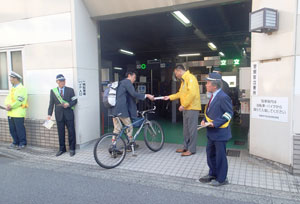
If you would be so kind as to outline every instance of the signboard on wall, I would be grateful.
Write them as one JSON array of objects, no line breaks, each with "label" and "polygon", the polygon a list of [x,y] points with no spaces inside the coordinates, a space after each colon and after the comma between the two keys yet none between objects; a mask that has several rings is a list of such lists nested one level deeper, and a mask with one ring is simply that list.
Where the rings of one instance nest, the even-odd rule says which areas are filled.
[{"label": "signboard on wall", "polygon": [[282,122],[288,122],[288,98],[286,97],[252,97],[251,112],[251,117],[253,118],[267,120]]},{"label": "signboard on wall", "polygon": [[258,95],[258,67],[259,63],[257,62],[253,62],[251,66],[251,95],[254,96]]},{"label": "signboard on wall", "polygon": [[87,95],[86,90],[86,81],[84,80],[79,80],[78,83],[78,96],[81,97],[85,97]]}]

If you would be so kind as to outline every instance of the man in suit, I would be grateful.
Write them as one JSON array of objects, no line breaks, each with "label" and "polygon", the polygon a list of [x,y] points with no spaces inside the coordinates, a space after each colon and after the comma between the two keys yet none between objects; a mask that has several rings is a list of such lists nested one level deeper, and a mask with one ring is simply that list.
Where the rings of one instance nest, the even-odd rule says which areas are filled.
[{"label": "man in suit", "polygon": [[65,86],[65,77],[61,74],[56,76],[56,81],[59,87],[53,88],[50,92],[50,99],[48,111],[48,115],[47,119],[50,120],[53,112],[54,104],[55,106],[55,117],[56,119],[59,138],[59,150],[55,156],[59,156],[66,152],[65,139],[65,126],[67,126],[69,139],[70,156],[74,156],[75,154],[76,138],[74,120],[74,107],[77,103],[77,97],[76,97],[73,89]]},{"label": "man in suit", "polygon": [[[136,99],[140,100],[144,100],[147,98],[151,100],[154,100],[154,96],[149,94],[143,94],[136,92],[134,87],[133,84],[136,80],[136,73],[134,72],[130,72],[130,71],[126,73],[126,77],[124,80],[120,81],[120,83],[117,90],[116,105],[116,106],[112,108],[112,113],[117,116],[124,125],[129,125],[132,123],[131,121],[137,118],[137,114]],[[113,133],[119,134],[121,130],[121,125],[116,118],[113,118],[114,129]],[[133,136],[132,135],[133,129],[131,125],[130,128],[128,128],[126,133],[129,138],[130,142],[128,146],[129,147],[132,145],[136,147],[136,145],[132,141]],[[113,140],[115,139],[114,137]]]},{"label": "man in suit", "polygon": [[[229,86],[227,82],[222,79],[221,78],[222,84],[222,90],[229,96],[231,95]],[[220,68],[218,67],[214,67],[213,72],[220,74],[222,77],[222,73]]]},{"label": "man in suit", "polygon": [[200,124],[203,126],[207,126],[207,136],[208,140],[206,149],[207,157],[207,161],[209,168],[209,174],[199,179],[200,182],[207,183],[211,182],[211,185],[215,186],[219,186],[223,185],[228,184],[227,176],[228,168],[228,164],[226,154],[226,145],[227,141],[231,138],[230,122],[233,115],[232,105],[231,100],[228,95],[224,93],[221,88],[222,84],[221,77],[218,73],[210,73],[207,81],[206,88],[208,92],[213,93],[209,101],[209,102],[205,108],[205,117]]},{"label": "man in suit", "polygon": [[164,100],[175,100],[180,99],[180,104],[179,111],[183,113],[183,131],[184,141],[183,148],[177,149],[176,152],[181,154],[181,156],[190,156],[196,153],[197,135],[198,137],[197,127],[198,123],[199,111],[201,108],[200,94],[198,81],[195,76],[185,69],[183,65],[177,65],[174,70],[175,76],[181,80],[181,85],[179,91],[175,94],[170,95],[164,97]]}]

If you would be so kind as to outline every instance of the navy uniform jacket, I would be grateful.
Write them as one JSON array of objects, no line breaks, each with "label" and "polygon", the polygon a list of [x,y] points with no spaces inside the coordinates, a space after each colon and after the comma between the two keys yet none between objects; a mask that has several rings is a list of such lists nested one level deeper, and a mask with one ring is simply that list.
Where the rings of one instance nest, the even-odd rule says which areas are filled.
[{"label": "navy uniform jacket", "polygon": [[[207,127],[207,136],[210,140],[215,141],[227,141],[232,137],[231,132],[230,125],[227,126],[229,127],[224,128],[220,128],[220,125],[221,126],[227,122],[230,117],[230,120],[233,115],[232,103],[230,98],[224,91],[220,90],[220,91],[215,97],[211,103],[209,107],[209,109],[206,114],[209,118],[213,120],[214,127]],[[204,120],[206,121],[205,117]]]},{"label": "navy uniform jacket", "polygon": [[120,113],[120,117],[122,117],[127,118],[125,117],[136,118],[137,116],[137,110],[136,103],[135,99],[142,100],[146,99],[145,98],[145,94],[141,94],[136,92],[134,87],[130,80],[126,78],[127,79],[122,80],[119,85],[117,91],[116,104],[114,108],[112,108],[112,111],[113,115],[119,115]]},{"label": "navy uniform jacket", "polygon": [[50,99],[48,111],[48,115],[52,116],[54,106],[55,104],[55,113],[56,121],[61,121],[63,120],[63,116],[65,116],[66,120],[74,120],[74,114],[72,109],[70,108],[77,104],[77,99],[75,96],[74,90],[72,88],[68,87],[67,88],[65,85],[63,101],[64,100],[68,102],[70,106],[67,108],[63,108],[63,106],[59,106],[57,105],[61,104],[57,98],[52,90],[50,92]]}]

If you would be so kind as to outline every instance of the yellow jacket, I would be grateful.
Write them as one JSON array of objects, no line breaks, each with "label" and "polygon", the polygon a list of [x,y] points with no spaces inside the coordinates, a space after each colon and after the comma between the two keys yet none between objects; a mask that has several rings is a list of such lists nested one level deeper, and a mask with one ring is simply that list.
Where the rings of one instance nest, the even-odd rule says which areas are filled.
[{"label": "yellow jacket", "polygon": [[7,112],[7,115],[11,117],[25,117],[26,115],[26,110],[28,106],[27,101],[28,96],[27,95],[27,89],[20,83],[17,87],[13,87],[10,91],[8,96],[7,96],[5,100],[5,104],[6,106],[9,105],[11,106],[11,110]]},{"label": "yellow jacket", "polygon": [[195,76],[188,71],[186,71],[183,75],[181,85],[179,91],[175,94],[169,96],[171,101],[172,100],[180,99],[180,102],[182,106],[183,106],[185,110],[201,110],[201,105],[200,96],[199,85],[197,80]]}]

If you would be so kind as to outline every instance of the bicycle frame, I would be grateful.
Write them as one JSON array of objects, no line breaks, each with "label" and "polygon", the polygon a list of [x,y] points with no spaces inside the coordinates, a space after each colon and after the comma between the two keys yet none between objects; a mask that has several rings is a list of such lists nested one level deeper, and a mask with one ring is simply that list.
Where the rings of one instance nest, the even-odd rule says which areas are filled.
[{"label": "bicycle frame", "polygon": [[[127,126],[124,126],[120,120],[119,117],[116,117],[116,119],[117,119],[119,123],[122,127],[121,131],[116,139],[117,140],[124,134],[125,130],[136,124],[141,122],[142,121],[143,121],[139,128],[133,137],[133,141],[135,141],[137,136],[139,135],[139,134],[146,124],[150,124],[150,126],[153,132],[155,133],[155,132],[152,126],[151,125],[150,121],[146,118],[148,117],[143,117],[140,119],[134,122]],[[129,139],[127,134],[125,132],[125,137],[127,140],[128,143],[129,141]]]}]

